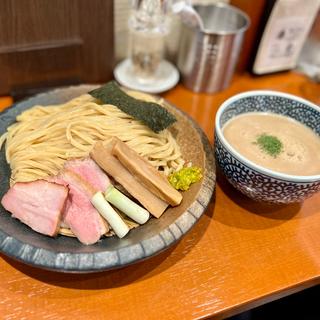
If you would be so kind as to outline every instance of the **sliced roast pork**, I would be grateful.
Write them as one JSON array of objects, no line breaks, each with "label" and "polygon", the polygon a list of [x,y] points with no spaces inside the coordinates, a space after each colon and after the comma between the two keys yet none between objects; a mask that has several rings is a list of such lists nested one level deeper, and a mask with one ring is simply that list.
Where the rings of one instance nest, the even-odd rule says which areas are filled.
[{"label": "sliced roast pork", "polygon": [[63,215],[63,222],[69,226],[71,230],[81,242],[88,245],[97,242],[103,234],[105,234],[108,230],[107,226],[96,209],[92,205],[90,200],[95,191],[89,184],[85,185],[78,180],[77,175],[65,170],[57,177],[53,177],[54,181],[63,185],[67,185],[69,189],[69,195]]},{"label": "sliced roast pork", "polygon": [[18,182],[13,185],[3,197],[1,201],[2,204],[5,209],[12,213],[12,216],[18,219],[36,231],[43,234],[51,236],[56,235],[60,225],[61,216],[68,194],[68,189],[64,186],[43,180],[38,180],[31,182]]},{"label": "sliced roast pork", "polygon": [[[87,158],[85,159],[68,161],[65,166],[65,170],[73,173],[78,179],[79,183],[85,182],[86,190],[90,189],[89,185],[104,194],[105,199],[112,204],[116,208],[139,224],[144,224],[149,218],[149,212],[131,200],[118,190],[110,183],[109,178],[91,158]],[[103,217],[106,219],[118,236],[125,231],[125,227],[121,221],[115,216],[119,215],[111,209],[108,213],[112,213],[109,219],[105,216]],[[116,232],[118,225],[122,225],[122,232]],[[112,221],[117,221],[117,223],[113,226],[112,225]]]},{"label": "sliced roast pork", "polygon": [[73,172],[79,175],[82,179],[86,181],[94,188],[98,191],[105,192],[109,185],[110,185],[110,181],[108,177],[96,163],[90,158],[83,159],[78,159],[67,161],[65,165],[65,169]]}]

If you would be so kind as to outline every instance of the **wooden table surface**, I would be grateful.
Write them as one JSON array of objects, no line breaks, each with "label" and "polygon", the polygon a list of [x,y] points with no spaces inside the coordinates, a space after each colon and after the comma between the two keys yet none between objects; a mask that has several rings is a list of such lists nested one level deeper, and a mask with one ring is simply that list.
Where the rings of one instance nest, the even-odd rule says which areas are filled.
[{"label": "wooden table surface", "polygon": [[[14,261],[4,256],[0,256],[0,319],[17,319],[78,319],[197,319],[206,317],[219,318],[226,317],[319,283],[320,271],[320,193],[300,204],[278,207],[269,207],[253,202],[233,189],[223,178],[219,176],[215,195],[205,214],[191,231],[177,244],[165,252],[146,261],[118,270],[88,275],[62,274],[39,270]],[[282,74],[253,78],[247,75],[235,77],[229,89],[215,95],[195,94],[180,86],[163,95],[170,101],[189,113],[201,126],[212,143],[214,118],[218,107],[227,98],[239,92],[255,89],[270,89],[296,94],[320,104],[320,85],[313,83],[303,76],[295,73]]]}]

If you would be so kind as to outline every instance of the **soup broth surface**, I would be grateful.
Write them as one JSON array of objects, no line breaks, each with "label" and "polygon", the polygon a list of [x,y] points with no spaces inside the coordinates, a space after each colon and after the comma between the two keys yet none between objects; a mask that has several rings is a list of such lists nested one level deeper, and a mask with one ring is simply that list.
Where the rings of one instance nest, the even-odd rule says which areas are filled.
[{"label": "soup broth surface", "polygon": [[[263,167],[279,172],[294,175],[303,176],[316,175],[320,174],[320,137],[308,127],[289,117],[271,113],[265,113],[253,112],[237,116],[228,121],[223,128],[223,135],[233,148],[246,158]],[[265,134],[277,137],[282,143],[282,151],[276,156],[269,155],[256,143],[258,136]]]}]

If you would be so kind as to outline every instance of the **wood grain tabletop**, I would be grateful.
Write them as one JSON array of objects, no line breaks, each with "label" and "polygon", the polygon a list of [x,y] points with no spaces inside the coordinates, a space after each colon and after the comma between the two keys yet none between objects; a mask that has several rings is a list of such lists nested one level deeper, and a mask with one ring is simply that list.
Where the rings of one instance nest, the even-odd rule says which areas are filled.
[{"label": "wood grain tabletop", "polygon": [[[150,259],[122,269],[88,275],[62,274],[40,270],[15,261],[2,255],[0,257],[0,318],[5,320],[22,319],[45,319],[52,320],[75,319],[79,320],[88,319],[198,319],[203,318],[220,319],[254,307],[319,283],[320,273],[320,193],[300,204],[285,206],[268,206],[253,202],[232,188],[219,173],[215,194],[206,212],[197,224],[180,242],[164,252]],[[298,95],[320,104],[320,85],[312,82],[302,75],[292,72],[253,78],[249,75],[235,76],[230,87],[226,90],[215,95],[196,94],[189,91],[180,85],[163,95],[168,100],[185,111],[198,122],[212,143],[215,113],[222,102],[230,96],[243,91],[257,89],[277,90]]]}]

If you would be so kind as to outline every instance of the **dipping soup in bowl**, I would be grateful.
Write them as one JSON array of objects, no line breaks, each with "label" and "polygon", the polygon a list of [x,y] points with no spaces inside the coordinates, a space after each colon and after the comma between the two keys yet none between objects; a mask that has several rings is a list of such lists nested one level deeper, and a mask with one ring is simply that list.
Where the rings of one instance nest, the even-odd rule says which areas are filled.
[{"label": "dipping soup in bowl", "polygon": [[273,91],[262,90],[243,92],[230,98],[221,105],[216,115],[215,124],[215,152],[216,162],[227,179],[235,188],[254,200],[279,204],[284,204],[302,201],[320,191],[320,107],[302,98],[289,94]]},{"label": "dipping soup in bowl", "polygon": [[223,135],[233,148],[245,157],[255,163],[268,169],[287,174],[302,176],[315,175],[320,174],[320,137],[307,126],[289,117],[273,113],[268,113],[250,112],[235,117],[228,121],[223,128]]}]

